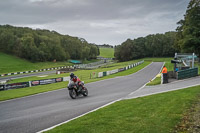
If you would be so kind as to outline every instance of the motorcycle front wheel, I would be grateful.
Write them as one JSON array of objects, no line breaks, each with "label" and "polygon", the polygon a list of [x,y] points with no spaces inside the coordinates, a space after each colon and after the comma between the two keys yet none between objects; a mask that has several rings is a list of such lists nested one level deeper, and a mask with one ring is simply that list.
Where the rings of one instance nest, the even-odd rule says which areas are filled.
[{"label": "motorcycle front wheel", "polygon": [[83,91],[82,95],[83,93],[83,96],[88,96],[88,91],[86,87],[84,87]]},{"label": "motorcycle front wheel", "polygon": [[77,97],[75,89],[71,89],[73,90],[69,90],[69,94],[72,99],[76,99],[76,95]]}]

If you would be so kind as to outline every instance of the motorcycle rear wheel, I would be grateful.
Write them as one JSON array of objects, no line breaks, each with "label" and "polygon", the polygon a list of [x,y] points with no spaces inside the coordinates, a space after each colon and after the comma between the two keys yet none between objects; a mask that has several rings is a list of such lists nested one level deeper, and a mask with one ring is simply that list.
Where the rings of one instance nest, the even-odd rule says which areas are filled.
[{"label": "motorcycle rear wheel", "polygon": [[73,89],[71,90],[69,90],[69,94],[72,99],[76,99],[76,97],[77,95],[75,90]]}]

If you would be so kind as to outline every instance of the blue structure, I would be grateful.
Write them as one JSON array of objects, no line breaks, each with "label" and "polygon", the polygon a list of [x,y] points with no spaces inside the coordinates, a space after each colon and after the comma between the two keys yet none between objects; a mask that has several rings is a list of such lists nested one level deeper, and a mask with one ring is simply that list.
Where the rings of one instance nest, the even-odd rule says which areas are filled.
[{"label": "blue structure", "polygon": [[69,60],[70,63],[77,64],[81,64],[82,62],[78,60]]}]

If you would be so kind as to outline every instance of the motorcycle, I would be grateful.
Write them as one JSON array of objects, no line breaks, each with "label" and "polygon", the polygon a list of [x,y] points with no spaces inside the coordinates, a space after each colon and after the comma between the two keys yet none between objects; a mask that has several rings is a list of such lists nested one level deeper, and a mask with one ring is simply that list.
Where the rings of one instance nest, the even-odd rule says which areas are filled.
[{"label": "motorcycle", "polygon": [[84,85],[84,81],[79,83],[78,87],[79,85],[79,89],[73,81],[70,81],[68,85],[69,94],[72,99],[76,99],[77,96],[82,95],[86,97],[87,95],[88,97],[88,91],[86,87]]}]

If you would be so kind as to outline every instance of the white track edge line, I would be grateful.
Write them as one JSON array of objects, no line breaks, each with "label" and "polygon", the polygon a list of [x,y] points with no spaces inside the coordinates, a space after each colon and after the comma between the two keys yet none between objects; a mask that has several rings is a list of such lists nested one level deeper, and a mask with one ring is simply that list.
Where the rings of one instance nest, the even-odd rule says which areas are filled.
[{"label": "white track edge line", "polygon": [[[146,85],[147,84],[151,81],[148,81],[148,82],[143,85],[143,86],[138,89],[134,91],[127,95],[129,95],[129,96],[133,94],[138,91],[139,91],[145,87]],[[156,77],[161,71],[165,63],[166,62],[164,62],[158,74],[156,74],[156,76],[152,79],[153,81]],[[151,65],[153,63],[152,61]]]},{"label": "white track edge line", "polygon": [[63,124],[67,123],[71,121],[79,118],[88,114],[96,111],[100,109],[110,105],[114,103],[122,100],[122,98],[121,98],[119,99],[118,99],[109,103],[106,104],[97,108],[85,113],[73,118],[58,124],[43,130],[37,132],[37,133],[41,133],[52,129],[57,127]]},{"label": "white track edge line", "polygon": [[164,62],[160,70],[160,72],[151,80],[154,80],[159,73],[161,73],[162,69],[166,62]]},{"label": "white track edge line", "polygon": [[138,96],[131,97],[129,98],[125,98],[128,99],[135,99],[136,98],[148,96],[157,94],[164,93],[168,92],[173,91],[184,89],[196,86],[199,86],[200,84],[200,83],[192,85],[191,85],[179,88],[175,88],[175,89],[168,90],[157,92],[147,94]]}]

